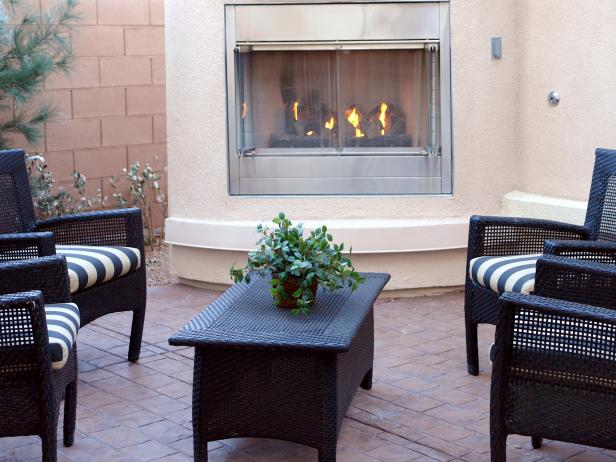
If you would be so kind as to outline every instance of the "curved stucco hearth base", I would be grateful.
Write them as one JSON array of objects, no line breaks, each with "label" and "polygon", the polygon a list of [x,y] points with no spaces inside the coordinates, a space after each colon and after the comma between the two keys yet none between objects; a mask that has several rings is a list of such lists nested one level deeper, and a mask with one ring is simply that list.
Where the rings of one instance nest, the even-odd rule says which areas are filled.
[{"label": "curved stucco hearth base", "polygon": [[[388,272],[392,277],[385,290],[400,290],[438,287],[442,288],[462,285],[464,281],[464,272],[466,253],[465,248],[457,250],[388,254],[359,254],[353,256],[353,263],[359,271]],[[216,250],[173,245],[171,249],[171,271],[178,275],[183,281],[189,284],[193,281],[206,282],[209,287],[220,288],[230,284],[229,269],[233,264],[237,266],[246,262],[246,252]]]},{"label": "curved stucco hearth base", "polygon": [[[405,295],[409,289],[416,293],[418,288],[443,291],[447,288],[457,288],[464,284],[467,239],[468,235],[468,217],[442,219],[410,219],[406,220],[382,219],[369,219],[308,220],[304,222],[307,230],[326,222],[336,241],[353,246],[353,262],[360,271],[389,272],[392,278],[386,289]],[[183,282],[217,288],[231,284],[227,270],[233,265],[242,265],[246,260],[246,252],[254,248],[254,243],[258,236],[255,230],[256,222],[170,218],[167,222],[167,238],[171,251],[171,270],[180,277]],[[582,224],[586,202],[537,195],[519,191],[513,191],[503,195],[503,215],[542,218]]]},{"label": "curved stucco hearth base", "polygon": [[[393,276],[386,289],[395,290],[414,288],[459,286],[463,284],[468,226],[468,218],[441,220],[323,220],[305,221],[307,229],[326,222],[336,241],[353,246],[353,262],[360,271],[387,271]],[[186,220],[173,218],[167,221],[167,241],[171,246],[172,271],[185,280],[203,281],[213,284],[230,284],[228,271],[232,264],[241,265],[246,261],[246,252],[253,248],[257,235],[254,230],[255,223],[242,222]]]}]

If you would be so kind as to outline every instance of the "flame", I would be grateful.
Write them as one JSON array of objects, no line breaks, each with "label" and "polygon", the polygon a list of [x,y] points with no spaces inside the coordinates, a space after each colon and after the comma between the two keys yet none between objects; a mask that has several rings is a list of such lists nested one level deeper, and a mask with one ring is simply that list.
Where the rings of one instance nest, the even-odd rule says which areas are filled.
[{"label": "flame", "polygon": [[335,122],[335,119],[332,115],[329,120],[325,122],[325,125],[324,125],[326,129],[333,130]]},{"label": "flame", "polygon": [[355,129],[355,137],[360,138],[365,136],[363,132],[358,128],[360,121],[360,115],[356,108],[352,106],[351,110],[344,111],[348,121]]},{"label": "flame", "polygon": [[247,104],[244,100],[241,105],[241,117],[242,119],[246,118],[247,114],[247,109],[248,111]]},{"label": "flame", "polygon": [[297,121],[298,119],[298,111],[299,103],[298,101],[294,101],[291,108],[292,111],[294,120]]},{"label": "flame", "polygon": [[355,107],[352,107],[352,109],[345,112],[345,114],[349,123],[356,129],[359,124],[360,120],[360,116]]},{"label": "flame", "polygon": [[308,130],[310,131],[306,132],[307,137],[308,136],[312,136],[314,133],[314,131],[312,130]]},{"label": "flame", "polygon": [[387,127],[386,122],[386,112],[388,108],[387,104],[383,102],[380,106],[379,120],[381,123],[382,127],[381,131],[381,135],[385,135],[385,128]]}]

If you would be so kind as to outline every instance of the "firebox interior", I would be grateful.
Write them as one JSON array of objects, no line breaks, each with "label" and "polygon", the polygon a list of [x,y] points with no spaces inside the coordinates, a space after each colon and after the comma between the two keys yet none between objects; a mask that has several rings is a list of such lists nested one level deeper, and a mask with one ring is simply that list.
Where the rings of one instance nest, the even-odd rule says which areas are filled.
[{"label": "firebox interior", "polygon": [[427,46],[423,49],[379,50],[298,51],[276,51],[244,52],[239,54],[239,88],[236,111],[240,149],[244,154],[253,151],[259,155],[278,155],[293,154],[292,148],[309,148],[313,155],[332,155],[345,154],[346,148],[404,148],[399,153],[426,155],[437,147],[434,143],[438,136],[430,137],[430,130],[439,131],[437,126],[431,127],[430,112],[436,110],[430,98],[432,78],[431,73],[439,70],[431,65],[438,51],[432,51]]}]

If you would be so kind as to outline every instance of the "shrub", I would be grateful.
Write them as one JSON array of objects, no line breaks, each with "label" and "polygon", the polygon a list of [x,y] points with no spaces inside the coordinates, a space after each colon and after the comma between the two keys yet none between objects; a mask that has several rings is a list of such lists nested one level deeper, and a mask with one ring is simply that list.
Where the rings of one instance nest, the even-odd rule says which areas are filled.
[{"label": "shrub", "polygon": [[96,197],[86,198],[86,192],[87,178],[77,171],[72,173],[72,191],[54,188],[55,181],[45,162],[44,155],[26,155],[26,161],[34,208],[37,218],[42,219],[95,209],[102,208],[106,205],[106,198],[102,195],[102,191],[98,188]]}]

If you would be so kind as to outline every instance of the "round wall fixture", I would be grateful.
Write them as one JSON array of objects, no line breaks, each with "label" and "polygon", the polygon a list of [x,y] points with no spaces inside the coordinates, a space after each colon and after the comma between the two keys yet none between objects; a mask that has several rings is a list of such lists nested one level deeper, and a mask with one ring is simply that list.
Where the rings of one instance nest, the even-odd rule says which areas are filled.
[{"label": "round wall fixture", "polygon": [[552,90],[548,95],[548,101],[551,105],[555,106],[559,104],[560,99],[560,95],[558,91],[554,90]]}]

